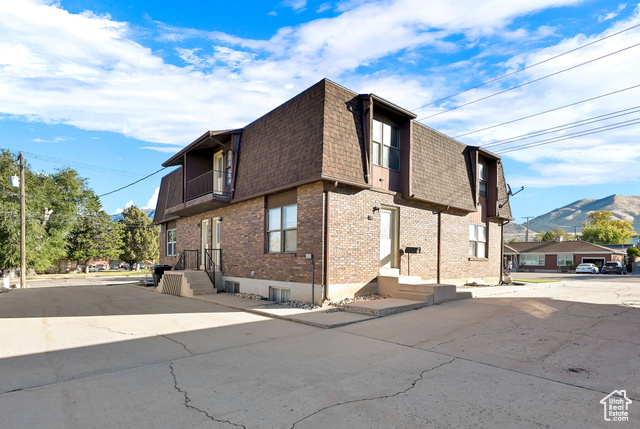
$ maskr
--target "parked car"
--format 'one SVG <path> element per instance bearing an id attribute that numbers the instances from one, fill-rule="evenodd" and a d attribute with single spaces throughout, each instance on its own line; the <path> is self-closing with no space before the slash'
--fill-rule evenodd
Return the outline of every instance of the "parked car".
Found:
<path id="1" fill-rule="evenodd" d="M 102 271 L 106 270 L 106 266 L 103 264 L 98 264 L 96 268 L 97 268 L 98 271 Z"/>
<path id="2" fill-rule="evenodd" d="M 595 274 L 599 273 L 599 268 L 595 265 L 592 263 L 582 263 L 584 264 L 579 264 L 576 268 L 576 273 L 582 273 Z"/>
<path id="3" fill-rule="evenodd" d="M 606 262 L 603 267 L 603 274 L 627 274 L 627 270 L 626 268 L 621 262 L 617 261 L 609 261 L 611 262 Z"/>

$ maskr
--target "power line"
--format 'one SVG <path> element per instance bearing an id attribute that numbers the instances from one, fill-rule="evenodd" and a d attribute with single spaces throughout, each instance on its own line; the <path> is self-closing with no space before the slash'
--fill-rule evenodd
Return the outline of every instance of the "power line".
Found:
<path id="1" fill-rule="evenodd" d="M 115 193 L 121 190 L 125 189 L 146 179 L 166 169 L 168 167 L 164 167 L 140 179 L 122 187 L 112 191 L 99 195 L 98 194 L 98 198 Z"/>
<path id="2" fill-rule="evenodd" d="M 455 139 L 479 132 L 510 124 L 516 122 L 523 120 L 528 119 L 548 113 L 556 111 L 598 99 L 613 95 L 633 89 L 640 87 L 640 84 L 618 90 L 598 96 L 576 102 L 558 107 L 534 114 L 512 120 L 494 125 L 461 134 L 453 137 Z"/>
<path id="3" fill-rule="evenodd" d="M 558 58 L 568 54 L 574 52 L 592 45 L 625 32 L 631 30 L 640 26 L 639 24 L 633 26 L 586 44 L 565 52 L 536 63 L 530 65 L 498 77 L 484 82 L 475 86 L 446 97 L 428 103 L 412 110 L 419 110 L 437 103 L 454 97 L 497 81 L 523 71 Z"/>
<path id="4" fill-rule="evenodd" d="M 486 148 L 499 146 L 531 138 L 566 130 L 572 128 L 583 126 L 602 121 L 640 112 L 640 106 L 636 106 L 631 108 L 621 110 L 601 115 L 578 121 L 568 123 L 549 128 L 528 133 L 492 142 L 482 146 Z"/>
<path id="5" fill-rule="evenodd" d="M 558 137 L 529 143 L 497 151 L 495 152 L 498 154 L 502 154 L 510 152 L 553 143 L 570 139 L 586 136 L 629 126 L 633 125 L 640 124 L 640 119 L 632 119 L 634 120 L 625 121 L 615 124 L 608 125 L 567 135 L 567 136 Z"/>
<path id="6" fill-rule="evenodd" d="M 40 160 L 54 163 L 63 164 L 64 166 L 84 168 L 123 176 L 131 177 L 135 177 L 138 175 L 136 173 L 120 170 L 113 169 L 95 165 L 71 161 L 49 156 L 30 152 L 20 151 L 24 154 L 27 155 L 31 158 L 39 159 Z M 17 152 L 9 150 L 10 152 L 15 154 Z"/>
<path id="7" fill-rule="evenodd" d="M 638 43 L 608 54 L 570 67 L 539 78 L 534 79 L 515 86 L 466 103 L 447 109 L 429 116 L 424 117 L 418 120 L 418 122 L 464 107 L 505 93 L 525 86 L 542 80 L 565 72 L 582 66 L 599 60 L 635 47 L 640 46 L 640 43 Z"/>

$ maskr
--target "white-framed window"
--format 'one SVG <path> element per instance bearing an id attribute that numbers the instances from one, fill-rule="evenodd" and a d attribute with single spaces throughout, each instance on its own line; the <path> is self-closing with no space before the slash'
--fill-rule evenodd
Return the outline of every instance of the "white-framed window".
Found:
<path id="1" fill-rule="evenodd" d="M 400 171 L 400 132 L 399 128 L 393 125 L 385 123 L 374 118 L 373 123 L 372 141 L 373 143 L 373 164 L 397 171 Z"/>
<path id="2" fill-rule="evenodd" d="M 567 266 L 568 264 L 573 263 L 573 255 L 571 254 L 558 254 L 557 259 L 557 265 L 563 267 Z"/>
<path id="3" fill-rule="evenodd" d="M 224 286 L 225 293 L 239 293 L 240 291 L 238 282 L 226 281 L 225 282 L 225 288 Z"/>
<path id="4" fill-rule="evenodd" d="M 176 254 L 176 229 L 171 229 L 167 230 L 167 256 L 175 256 Z"/>
<path id="5" fill-rule="evenodd" d="M 476 258 L 486 258 L 486 246 L 487 240 L 486 225 L 469 224 L 469 257 Z"/>
<path id="6" fill-rule="evenodd" d="M 287 288 L 276 287 L 270 286 L 269 289 L 269 300 L 276 302 L 286 302 L 291 301 L 291 289 Z"/>
<path id="7" fill-rule="evenodd" d="M 488 167 L 485 163 L 479 162 L 478 165 L 478 169 L 479 191 L 479 197 L 487 197 L 487 191 L 488 187 L 489 175 Z"/>
<path id="8" fill-rule="evenodd" d="M 542 266 L 545 265 L 545 255 L 543 254 L 521 254 L 520 257 L 520 265 L 538 266 Z"/>
<path id="9" fill-rule="evenodd" d="M 225 184 L 226 186 L 230 186 L 232 182 L 232 159 L 233 153 L 230 149 L 226 152 L 225 159 Z"/>
<path id="10" fill-rule="evenodd" d="M 297 203 L 285 206 L 272 208 L 268 209 L 267 230 L 267 249 L 268 253 L 293 253 L 297 251 Z"/>

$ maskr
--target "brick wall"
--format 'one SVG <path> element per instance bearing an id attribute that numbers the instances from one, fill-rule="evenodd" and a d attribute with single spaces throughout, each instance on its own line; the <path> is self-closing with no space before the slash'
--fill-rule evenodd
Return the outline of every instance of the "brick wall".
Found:
<path id="1" fill-rule="evenodd" d="M 393 194 L 352 188 L 341 187 L 331 192 L 330 196 L 329 225 L 329 284 L 346 284 L 353 283 L 364 284 L 375 279 L 379 271 L 380 238 L 380 213 L 372 210 L 373 206 L 386 206 L 399 209 L 399 248 L 403 249 L 408 246 L 417 246 L 422 248 L 422 253 L 411 256 L 411 275 L 419 276 L 426 280 L 437 280 L 437 216 L 433 208 L 423 205 L 411 204 Z M 499 224 L 488 222 L 488 259 L 470 259 L 468 255 L 468 244 L 470 215 L 458 215 L 442 213 L 442 242 L 441 283 L 462 283 L 473 278 L 495 282 L 500 272 L 501 233 Z M 408 274 L 408 255 L 401 255 L 398 260 L 401 274 Z"/>
<path id="2" fill-rule="evenodd" d="M 177 235 L 177 254 L 184 250 L 201 249 L 201 231 L 199 225 L 202 220 L 218 217 L 222 218 L 220 229 L 222 254 L 222 271 L 224 276 L 258 279 L 268 279 L 291 282 L 311 283 L 311 261 L 305 258 L 305 254 L 314 254 L 316 264 L 315 275 L 316 284 L 322 283 L 322 265 L 323 255 L 322 240 L 324 216 L 323 209 L 323 186 L 321 182 L 299 187 L 297 192 L 298 208 L 298 249 L 296 254 L 265 254 L 265 197 L 256 198 L 222 208 L 179 219 L 176 223 Z M 163 233 L 161 245 L 161 263 L 174 264 L 176 259 L 166 257 L 166 233 Z"/>

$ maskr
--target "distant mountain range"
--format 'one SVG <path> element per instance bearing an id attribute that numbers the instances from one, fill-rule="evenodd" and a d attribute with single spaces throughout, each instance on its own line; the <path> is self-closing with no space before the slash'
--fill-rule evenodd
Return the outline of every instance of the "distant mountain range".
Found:
<path id="1" fill-rule="evenodd" d="M 153 219 L 155 214 L 155 209 L 142 209 L 143 212 L 151 219 Z M 112 221 L 114 222 L 119 220 L 123 218 L 122 212 L 117 214 L 115 214 L 111 215 Z"/>
<path id="2" fill-rule="evenodd" d="M 611 212 L 614 218 L 631 222 L 636 232 L 640 233 L 640 196 L 621 196 L 615 194 L 598 200 L 590 199 L 582 199 L 560 208 L 554 210 L 530 220 L 529 225 L 529 241 L 540 231 L 550 231 L 555 228 L 561 228 L 569 233 L 580 232 L 590 212 L 605 210 Z M 505 242 L 516 236 L 524 241 L 526 229 L 526 224 L 509 223 L 505 228 Z"/>

